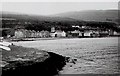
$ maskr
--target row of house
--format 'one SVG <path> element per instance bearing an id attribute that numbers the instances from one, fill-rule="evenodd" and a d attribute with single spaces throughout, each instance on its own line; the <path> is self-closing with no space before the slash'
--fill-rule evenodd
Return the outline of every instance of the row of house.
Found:
<path id="1" fill-rule="evenodd" d="M 57 30 L 53 32 L 45 31 L 44 30 L 42 31 L 29 30 L 21 29 L 17 29 L 16 31 L 15 29 L 15 34 L 14 38 L 42 38 L 53 37 L 51 38 L 58 37 L 90 37 L 94 34 L 93 33 L 93 31 L 86 31 L 82 32 L 78 30 L 70 31 L 66 33 L 65 31 Z M 94 32 L 95 33 L 94 36 L 97 36 L 99 34 L 96 32 Z"/>
<path id="2" fill-rule="evenodd" d="M 50 35 L 51 34 L 47 31 L 43 31 L 45 30 L 41 31 L 30 30 L 22 29 L 18 29 L 14 31 L 16 32 L 15 33 L 14 38 L 34 38 L 45 37 L 49 37 Z"/>
<path id="3" fill-rule="evenodd" d="M 14 38 L 41 38 L 54 37 L 66 37 L 66 33 L 63 31 L 58 30 L 54 32 L 44 31 L 45 30 L 41 31 L 30 30 L 22 29 L 19 29 L 15 30 L 15 33 Z"/>
<path id="4" fill-rule="evenodd" d="M 117 32 L 112 30 L 103 30 L 94 28 L 93 30 L 93 28 L 91 29 L 82 28 L 78 30 L 70 31 L 65 32 L 65 31 L 60 30 L 56 30 L 54 29 L 56 28 L 52 27 L 50 32 L 45 30 L 41 31 L 29 30 L 22 28 L 15 29 L 13 32 L 10 32 L 10 29 L 9 31 L 5 31 L 7 32 L 7 36 L 8 38 L 12 36 L 10 34 L 12 33 L 13 38 L 42 38 L 53 37 L 51 38 L 58 37 L 97 37 L 104 36 L 119 35 L 120 37 L 120 33 Z M 14 36 L 13 34 L 14 31 Z"/>
<path id="5" fill-rule="evenodd" d="M 71 31 L 68 32 L 67 36 L 70 37 L 100 37 L 113 36 L 120 36 L 120 33 L 117 32 L 112 30 L 85 30 L 84 28 L 84 31 L 77 30 Z"/>

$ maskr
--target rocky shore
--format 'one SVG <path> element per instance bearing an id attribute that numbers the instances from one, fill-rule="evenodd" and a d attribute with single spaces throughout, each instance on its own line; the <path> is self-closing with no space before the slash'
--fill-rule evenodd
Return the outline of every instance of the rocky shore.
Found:
<path id="1" fill-rule="evenodd" d="M 17 46 L 16 48 L 16 46 L 12 46 L 12 51 L 8 51 L 2 50 L 3 54 L 2 55 L 3 57 L 1 62 L 2 64 L 2 76 L 39 76 L 37 75 L 42 76 L 51 76 L 58 75 L 60 70 L 62 70 L 62 69 L 66 64 L 67 61 L 69 61 L 69 57 L 64 57 L 60 55 L 50 52 L 40 51 L 36 50 L 38 51 L 33 51 L 34 50 L 36 49 L 27 49 L 26 51 L 26 48 L 21 47 Z M 20 49 L 22 48 L 22 52 Z M 33 50 L 31 51 L 29 50 Z"/>

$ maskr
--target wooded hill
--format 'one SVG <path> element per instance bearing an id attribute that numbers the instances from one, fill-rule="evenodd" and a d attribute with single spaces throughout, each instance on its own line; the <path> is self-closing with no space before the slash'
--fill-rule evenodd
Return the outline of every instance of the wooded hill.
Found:
<path id="1" fill-rule="evenodd" d="M 98 28 L 110 29 L 119 30 L 118 26 L 119 26 L 116 22 L 106 21 L 84 21 L 80 19 L 78 20 L 79 19 L 75 19 L 67 17 L 60 17 L 44 16 L 32 15 L 20 14 L 8 12 L 2 12 L 2 16 L 0 16 L 1 17 L 0 19 L 2 19 L 2 27 L 5 28 L 16 28 L 17 26 L 21 27 L 20 26 L 29 30 L 35 30 L 37 31 L 46 30 L 50 31 L 51 29 L 51 27 L 56 27 L 56 29 L 62 29 L 60 30 L 70 31 L 75 29 L 71 27 L 74 25 L 81 26 L 99 27 Z"/>

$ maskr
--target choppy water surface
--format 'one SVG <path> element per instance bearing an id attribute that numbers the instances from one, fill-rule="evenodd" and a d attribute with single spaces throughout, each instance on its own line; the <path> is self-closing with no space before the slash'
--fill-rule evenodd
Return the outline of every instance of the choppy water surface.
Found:
<path id="1" fill-rule="evenodd" d="M 75 58 L 77 58 L 77 60 L 75 64 L 71 63 L 67 63 L 67 64 L 60 73 L 65 74 L 84 74 L 88 73 L 101 74 L 109 74 L 120 73 L 119 69 L 120 69 L 118 66 L 120 62 L 119 57 L 120 59 L 120 56 L 118 48 L 118 37 L 114 37 L 110 38 L 83 38 L 65 39 L 47 40 L 34 41 L 20 42 L 14 42 L 14 44 L 26 47 L 29 47 L 50 51 L 63 55 L 68 56 Z"/>

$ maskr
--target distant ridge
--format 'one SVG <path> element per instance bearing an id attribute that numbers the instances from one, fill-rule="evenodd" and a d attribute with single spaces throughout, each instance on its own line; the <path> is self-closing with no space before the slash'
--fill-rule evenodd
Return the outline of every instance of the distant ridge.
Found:
<path id="1" fill-rule="evenodd" d="M 61 17 L 52 17 L 39 15 L 36 15 L 24 14 L 19 13 L 11 12 L 2 11 L 2 15 L 1 13 L 2 17 L 1 15 L 0 17 L 5 18 L 11 18 L 21 20 L 29 20 L 29 21 L 31 20 L 36 21 L 34 20 L 43 21 L 78 21 L 78 20 L 70 18 L 64 17 L 65 18 Z"/>
<path id="2" fill-rule="evenodd" d="M 92 21 L 116 21 L 114 22 L 118 21 L 118 10 L 117 9 L 115 10 L 88 10 L 84 11 L 70 12 L 62 13 L 54 15 L 52 16 L 61 17 L 67 17 L 72 18 L 78 20 Z"/>
<path id="3" fill-rule="evenodd" d="M 82 20 L 78 20 L 70 18 L 64 17 L 53 17 L 47 16 L 37 15 L 23 14 L 19 13 L 5 12 L 3 11 L 1 15 L 0 16 L 0 20 L 4 20 L 2 22 L 2 27 L 5 28 L 13 28 L 20 27 L 25 28 L 29 30 L 37 30 L 39 31 L 46 30 L 50 31 L 51 29 L 51 27 L 57 27 L 55 28 L 60 29 L 62 28 L 64 30 L 68 30 L 72 25 L 76 25 L 84 23 L 84 21 Z"/>

